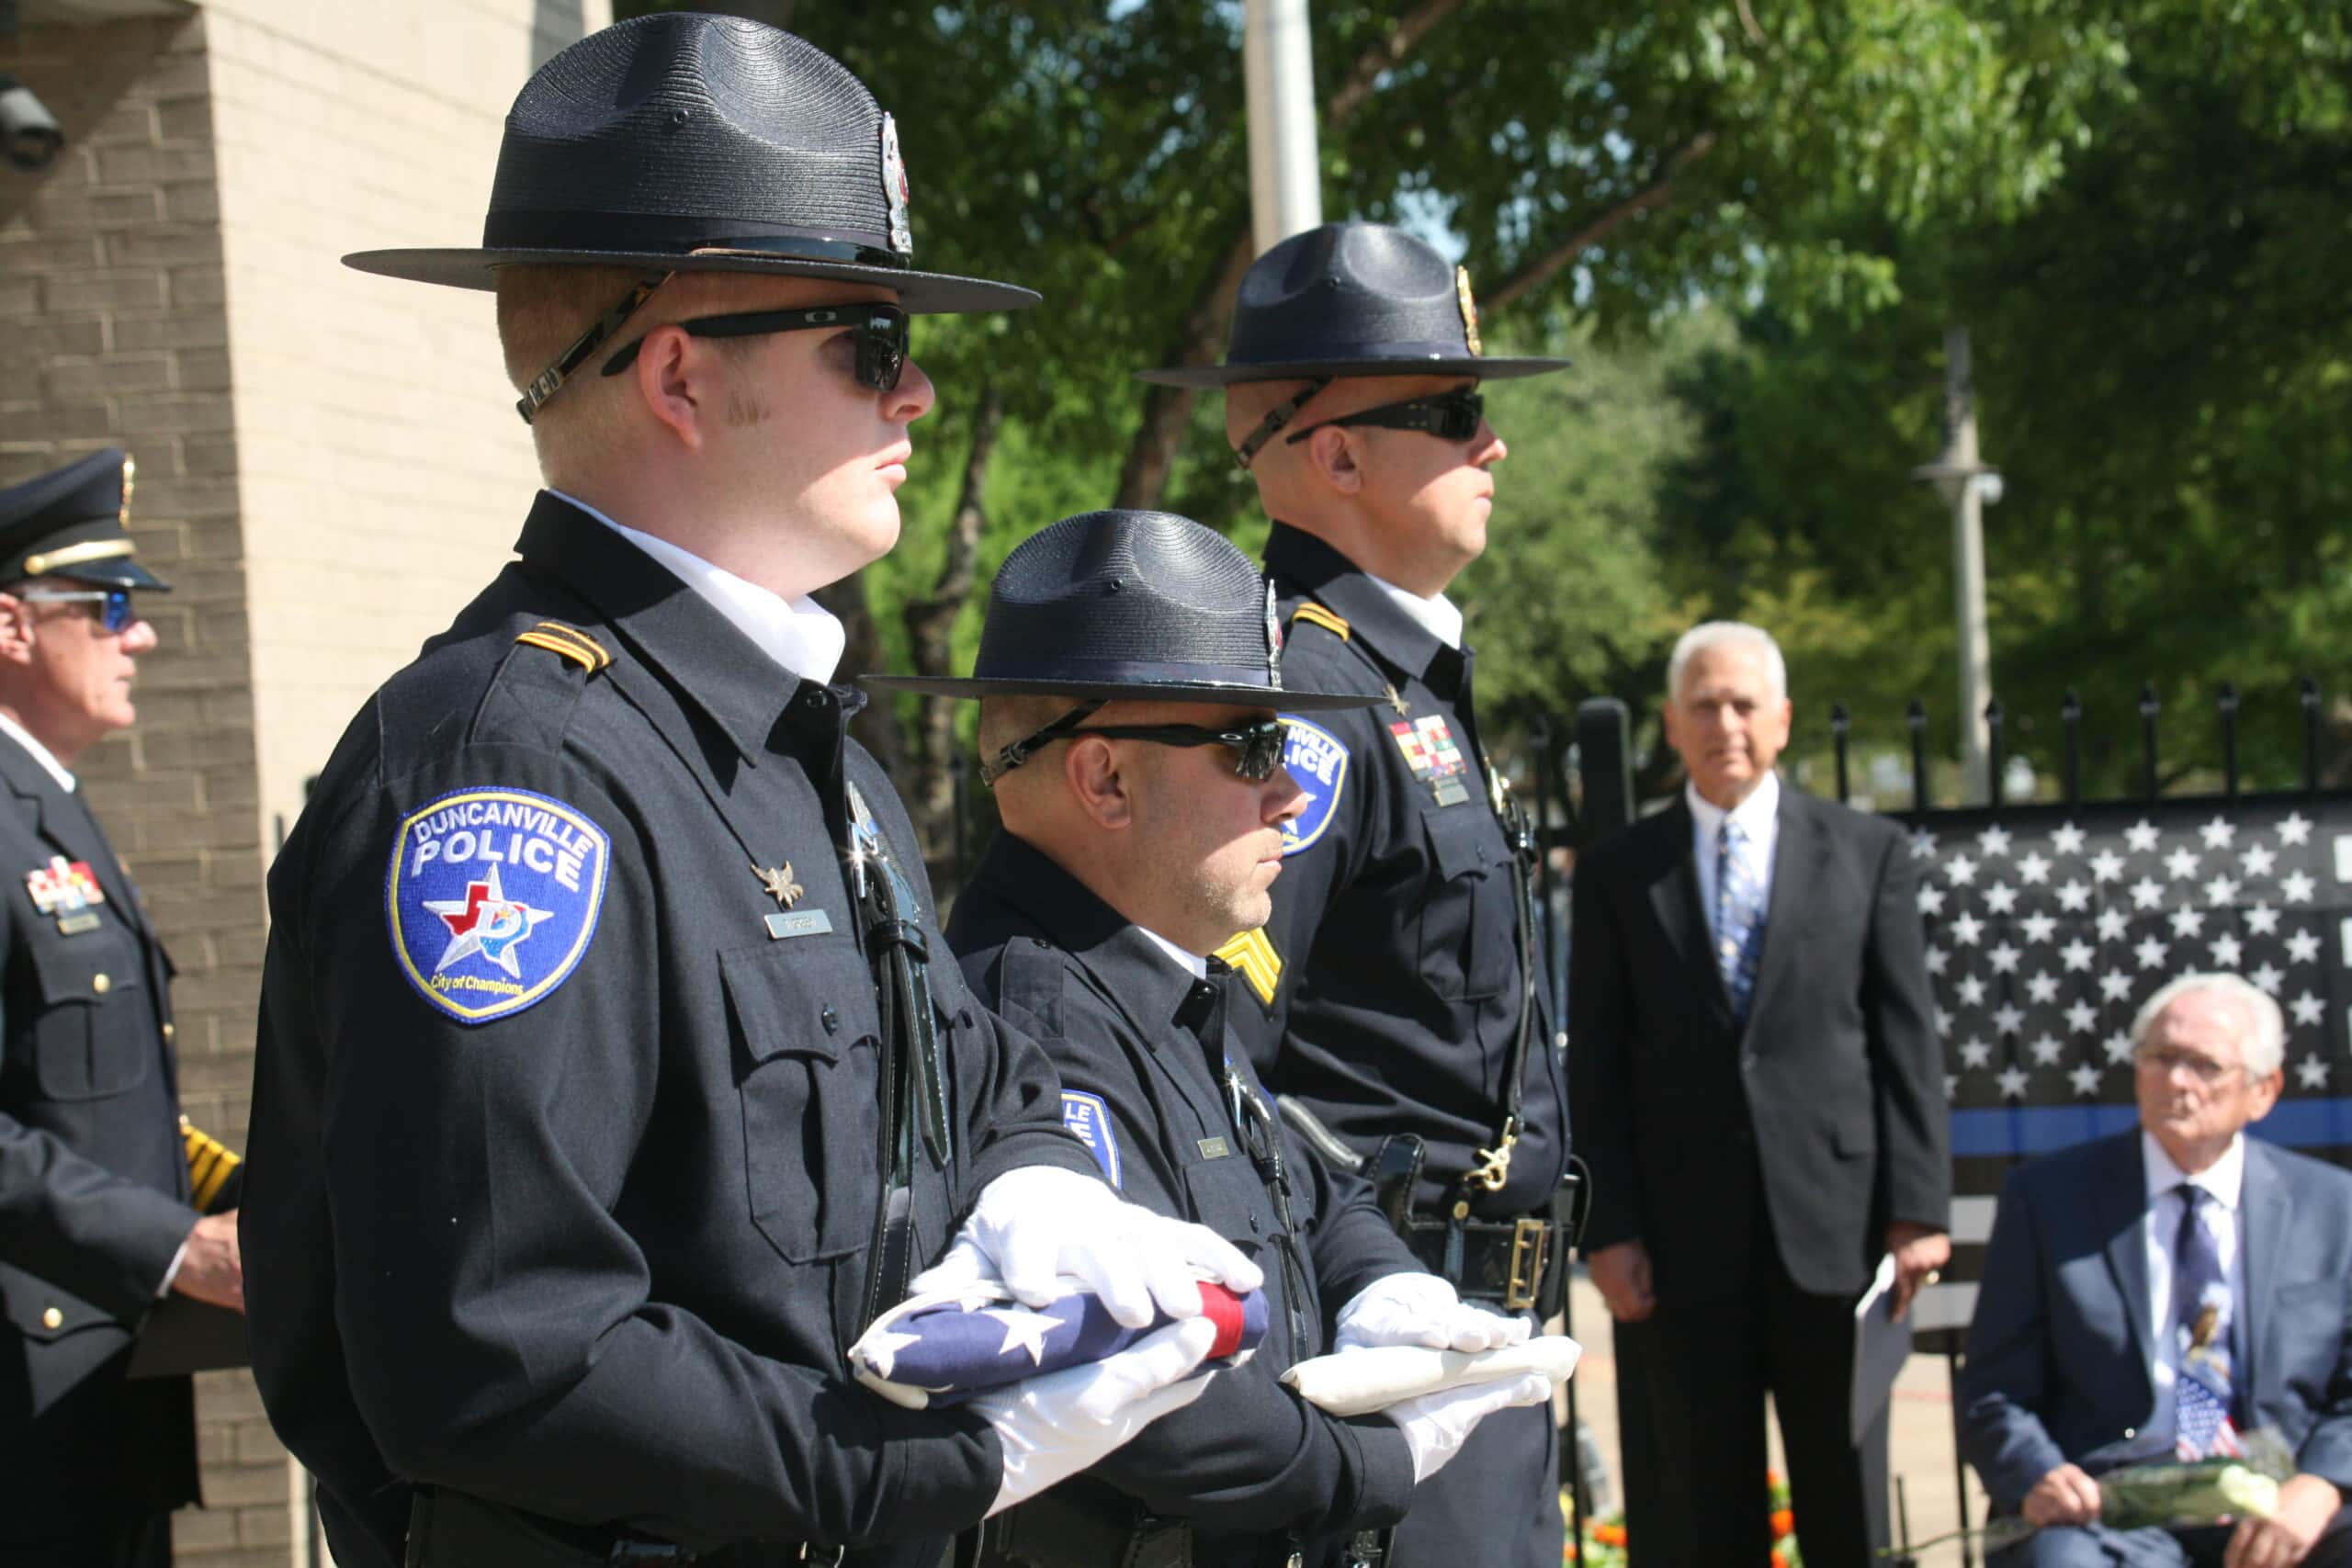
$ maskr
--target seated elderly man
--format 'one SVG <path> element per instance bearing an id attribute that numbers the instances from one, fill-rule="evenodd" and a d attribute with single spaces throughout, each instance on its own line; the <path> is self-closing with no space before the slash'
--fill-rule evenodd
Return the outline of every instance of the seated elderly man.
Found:
<path id="1" fill-rule="evenodd" d="M 1994 1561 L 1995 1568 L 2221 1564 L 2233 1568 L 2352 1563 L 2352 1174 L 2243 1135 L 2273 1107 L 2282 1087 L 2283 1021 L 2276 1001 L 2234 975 L 2188 975 L 2151 996 L 2132 1025 L 2140 1129 L 2064 1150 L 2020 1168 L 2008 1180 L 1990 1244 L 1961 1387 L 1962 1447 L 1996 1504 L 2044 1528 Z M 2114 1529 L 2102 1525 L 2099 1475 L 2122 1464 L 2233 1452 L 2238 1433 L 2272 1427 L 2294 1451 L 2297 1467 L 2272 1517 L 2201 1529 Z"/>

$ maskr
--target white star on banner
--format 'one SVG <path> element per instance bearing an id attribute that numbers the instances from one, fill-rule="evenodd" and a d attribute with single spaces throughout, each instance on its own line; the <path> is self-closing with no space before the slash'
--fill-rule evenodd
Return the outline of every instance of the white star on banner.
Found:
<path id="1" fill-rule="evenodd" d="M 2134 907 L 2143 909 L 2153 909 L 2160 907 L 2163 895 L 2162 886 L 2151 878 L 2143 876 L 2132 884 L 2130 889 Z"/>
<path id="2" fill-rule="evenodd" d="M 1955 854 L 1944 865 L 1945 873 L 1955 887 L 1973 884 L 1978 868 L 1976 863 L 1964 854 Z"/>
<path id="3" fill-rule="evenodd" d="M 2085 1064 L 2076 1066 L 2069 1071 L 2068 1076 L 2075 1094 L 2081 1097 L 2094 1096 L 2098 1092 L 2100 1073 L 2097 1067 Z"/>
<path id="4" fill-rule="evenodd" d="M 1949 1038 L 1951 1025 L 1951 1016 L 1944 1008 L 1937 1007 L 1934 1010 L 1934 1028 L 1939 1037 Z"/>
<path id="5" fill-rule="evenodd" d="M 1927 948 L 1925 958 L 1928 970 L 1932 976 L 1941 976 L 1947 972 L 1950 955 L 1944 949 L 1938 945 L 1931 944 Z"/>
<path id="6" fill-rule="evenodd" d="M 2110 1033 L 2102 1043 L 2102 1047 L 2110 1064 L 2120 1064 L 2128 1061 L 2132 1055 L 2133 1047 L 2129 1036 L 2120 1030 Z"/>
<path id="7" fill-rule="evenodd" d="M 2290 846 L 2301 846 L 2308 842 L 2313 823 L 2295 811 L 2278 824 L 2276 830 L 2282 845 Z"/>
<path id="8" fill-rule="evenodd" d="M 2097 1010 L 2086 1001 L 2078 998 L 2064 1010 L 2070 1032 L 2087 1034 L 2094 1031 L 2097 1021 Z"/>
<path id="9" fill-rule="evenodd" d="M 2204 912 L 2185 907 L 2173 912 L 2168 919 L 2174 936 L 2187 940 L 2200 935 L 2205 918 Z"/>
<path id="10" fill-rule="evenodd" d="M 1997 1032 L 2004 1035 L 2017 1035 L 2020 1031 L 2024 1019 L 2023 1011 L 2013 1004 L 2006 1003 L 1993 1012 L 1993 1021 Z"/>
<path id="11" fill-rule="evenodd" d="M 1017 1348 L 1025 1350 L 1032 1356 L 1033 1365 L 1041 1365 L 1047 1334 L 1057 1325 L 1055 1320 L 1038 1313 L 1020 1308 L 994 1308 L 980 1314 L 996 1319 L 1005 1325 L 1005 1337 L 997 1355 L 1010 1354 Z"/>
<path id="12" fill-rule="evenodd" d="M 2225 875 L 2217 875 L 2203 884 L 2210 906 L 2222 907 L 2233 903 L 2238 894 L 2239 882 Z"/>
<path id="13" fill-rule="evenodd" d="M 2154 969 L 2163 966 L 2167 952 L 2167 945 L 2150 935 L 2144 937 L 2134 946 L 2133 950 L 2142 969 Z"/>
<path id="14" fill-rule="evenodd" d="M 2208 944 L 2215 964 L 2222 969 L 2234 971 L 2243 958 L 2243 943 L 2234 934 L 2224 932 L 2214 939 Z"/>
<path id="15" fill-rule="evenodd" d="M 1951 921 L 1951 933 L 1957 942 L 1962 945 L 1973 946 L 1978 944 L 1985 923 L 1973 914 L 1963 913 Z"/>
<path id="16" fill-rule="evenodd" d="M 2030 852 L 2018 862 L 2018 868 L 2022 881 L 2028 885 L 2041 885 L 2046 882 L 2053 863 L 2037 852 Z"/>
<path id="17" fill-rule="evenodd" d="M 2309 930 L 2298 930 L 2289 934 L 2286 943 L 2287 953 L 2290 964 L 2312 963 L 2317 960 L 2321 948 L 2320 938 Z"/>
<path id="18" fill-rule="evenodd" d="M 2199 829 L 2206 848 L 2213 850 L 2227 850 L 2233 840 L 2235 826 L 2218 815 Z"/>
<path id="19" fill-rule="evenodd" d="M 2089 972 L 2096 954 L 2095 950 L 2076 937 L 2059 952 L 2067 971 Z"/>
<path id="20" fill-rule="evenodd" d="M 2056 1037 L 2045 1032 L 2034 1039 L 2030 1047 L 2036 1063 L 2042 1066 L 2056 1066 L 2063 1053 L 2062 1044 Z"/>
<path id="21" fill-rule="evenodd" d="M 2110 849 L 2103 848 L 2090 860 L 2090 868 L 2096 880 L 2099 882 L 2120 881 L 2124 865 L 2124 861 Z"/>
<path id="22" fill-rule="evenodd" d="M 2004 1069 L 1996 1076 L 1999 1090 L 2005 1098 L 2022 1099 L 2028 1081 L 2028 1074 L 2022 1069 L 2012 1066 Z"/>
<path id="23" fill-rule="evenodd" d="M 1995 914 L 2007 915 L 2013 912 L 2018 897 L 2018 892 L 2005 883 L 1996 883 L 1984 889 L 1984 897 L 1988 911 Z"/>
<path id="24" fill-rule="evenodd" d="M 2119 970 L 2101 973 L 2098 978 L 2103 998 L 2109 1001 L 2121 1001 L 2130 999 L 2132 982 L 2128 974 Z"/>
<path id="25" fill-rule="evenodd" d="M 2032 945 L 2050 942 L 2053 938 L 2056 927 L 2055 918 L 2046 913 L 2036 912 L 2024 917 L 2019 928 L 2028 944 Z"/>
<path id="26" fill-rule="evenodd" d="M 1996 973 L 2011 974 L 2017 972 L 2022 954 L 2018 950 L 2005 941 L 1989 950 L 1987 955 Z"/>
<path id="27" fill-rule="evenodd" d="M 1938 834 L 1925 829 L 1918 829 L 1912 834 L 1910 843 L 1910 853 L 1913 860 L 1932 859 L 1937 852 Z"/>
<path id="28" fill-rule="evenodd" d="M 2183 845 L 2177 847 L 2163 861 L 2172 881 L 2188 880 L 2194 876 L 2198 868 L 2198 857 L 2195 852 Z"/>
<path id="29" fill-rule="evenodd" d="M 922 1343 L 922 1336 L 885 1329 L 866 1336 L 861 1342 L 862 1352 L 872 1364 L 873 1370 L 885 1381 L 890 1380 L 895 1369 L 895 1356 L 899 1350 Z"/>
<path id="30" fill-rule="evenodd" d="M 2308 1055 L 2295 1066 L 2300 1087 L 2306 1089 L 2324 1089 L 2327 1084 L 2329 1074 L 2329 1065 L 2317 1055 Z"/>
<path id="31" fill-rule="evenodd" d="M 1964 1006 L 1972 1007 L 1982 1006 L 1985 992 L 1985 983 L 1980 976 L 1971 974 L 1963 976 L 1955 985 L 1956 998 Z"/>
<path id="32" fill-rule="evenodd" d="M 1980 1038 L 1973 1037 L 1961 1043 L 1960 1053 L 1965 1066 L 1975 1070 L 1989 1066 L 1991 1045 Z"/>
<path id="33" fill-rule="evenodd" d="M 2055 889 L 2062 908 L 2068 912 L 2083 912 L 2088 910 L 2092 891 L 2091 887 L 2077 879 L 2071 879 Z"/>
<path id="34" fill-rule="evenodd" d="M 2256 967 L 2246 977 L 2266 992 L 2274 997 L 2278 995 L 2284 977 L 2284 973 L 2267 962 Z"/>
<path id="35" fill-rule="evenodd" d="M 2296 871 L 2280 879 L 2280 888 L 2283 900 L 2289 903 L 2310 903 L 2315 895 L 2314 878 L 2303 872 Z"/>
<path id="36" fill-rule="evenodd" d="M 2125 830 L 2125 838 L 2131 852 L 2154 852 L 2159 847 L 2160 831 L 2145 818 Z"/>
<path id="37" fill-rule="evenodd" d="M 2030 1001 L 2035 1004 L 2052 1004 L 2056 1002 L 2059 987 L 2058 979 L 2045 971 L 2037 973 L 2027 979 L 2027 987 Z"/>
<path id="38" fill-rule="evenodd" d="M 1958 1085 L 1958 1076 L 1947 1073 L 1944 1077 L 1947 1103 L 1951 1101 L 1956 1097 Z"/>
<path id="39" fill-rule="evenodd" d="M 2237 858 L 2245 874 L 2250 877 L 2257 877 L 2270 874 L 2276 863 L 2276 851 L 2254 843 L 2239 853 Z"/>
<path id="40" fill-rule="evenodd" d="M 2109 908 L 2099 910 L 2096 919 L 2097 933 L 2102 942 L 2121 941 L 2128 931 L 2129 919 L 2120 908 Z"/>
<path id="41" fill-rule="evenodd" d="M 2277 932 L 2281 913 L 2270 907 L 2264 899 L 2245 911 L 2245 919 L 2249 933 L 2256 935 L 2273 935 Z"/>
<path id="42" fill-rule="evenodd" d="M 1976 836 L 1981 852 L 1987 857 L 2008 855 L 2012 836 L 2008 830 L 1997 825 L 1989 825 Z"/>
<path id="43" fill-rule="evenodd" d="M 2071 820 L 2061 825 L 2052 835 L 2052 847 L 2060 855 L 2078 855 L 2086 845 L 2086 834 Z"/>
<path id="44" fill-rule="evenodd" d="M 2290 1004 L 2298 1026 L 2318 1025 L 2324 1021 L 2326 1008 L 2320 998 L 2308 990 L 2297 996 Z"/>
<path id="45" fill-rule="evenodd" d="M 1923 884 L 1917 890 L 1918 911 L 1924 916 L 1940 915 L 1945 900 L 1945 895 L 1942 889 L 1931 884 Z"/>

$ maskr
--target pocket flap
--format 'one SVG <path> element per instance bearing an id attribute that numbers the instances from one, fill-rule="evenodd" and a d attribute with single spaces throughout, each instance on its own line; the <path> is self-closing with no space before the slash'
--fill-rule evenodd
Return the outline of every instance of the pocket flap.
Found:
<path id="1" fill-rule="evenodd" d="M 755 1064 L 781 1055 L 800 1055 L 835 1061 L 849 1045 L 875 1032 L 872 979 L 866 962 L 846 937 L 829 934 L 772 942 L 763 946 L 724 951 L 718 955 L 722 977 L 738 1032 Z"/>
<path id="2" fill-rule="evenodd" d="M 1422 819 L 1440 876 L 1448 880 L 1461 875 L 1485 873 L 1494 863 L 1494 851 L 1483 815 L 1466 802 L 1458 807 L 1425 808 Z"/>
<path id="3" fill-rule="evenodd" d="M 94 932 L 90 936 L 34 942 L 31 955 L 44 1002 L 51 1005 L 71 1002 L 95 1004 L 116 991 L 141 988 L 141 979 L 138 964 L 118 941 L 101 939 Z"/>

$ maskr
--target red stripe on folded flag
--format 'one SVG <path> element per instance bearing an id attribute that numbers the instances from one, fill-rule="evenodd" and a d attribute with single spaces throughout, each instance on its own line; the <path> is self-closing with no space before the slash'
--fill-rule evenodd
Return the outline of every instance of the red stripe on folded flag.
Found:
<path id="1" fill-rule="evenodd" d="M 1245 1327 L 1245 1314 L 1241 1299 L 1222 1286 L 1205 1280 L 1199 1283 L 1203 1313 L 1216 1326 L 1217 1334 L 1207 1359 L 1214 1360 L 1230 1357 L 1239 1349 Z"/>

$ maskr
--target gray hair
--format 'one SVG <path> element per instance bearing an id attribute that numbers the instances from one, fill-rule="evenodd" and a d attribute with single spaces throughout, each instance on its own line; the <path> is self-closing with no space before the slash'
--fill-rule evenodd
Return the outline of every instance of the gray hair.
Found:
<path id="1" fill-rule="evenodd" d="M 2134 1017 L 2129 1032 L 2135 1053 L 2143 1048 L 2157 1020 L 2166 1008 L 2184 996 L 2203 990 L 2216 993 L 2240 1003 L 2248 1024 L 2240 1040 L 2248 1082 L 2256 1082 L 2281 1069 L 2286 1024 L 2279 1004 L 2265 991 L 2233 973 L 2204 972 L 2186 974 L 2166 983 L 2147 998 Z"/>
<path id="2" fill-rule="evenodd" d="M 1789 694 L 1786 664 L 1781 649 L 1769 632 L 1747 623 L 1717 620 L 1700 624 L 1686 631 L 1678 640 L 1670 655 L 1667 673 L 1667 694 L 1669 702 L 1677 697 L 1686 668 L 1691 659 L 1702 650 L 1722 646 L 1743 644 L 1762 649 L 1768 684 L 1774 700 L 1785 700 Z"/>

